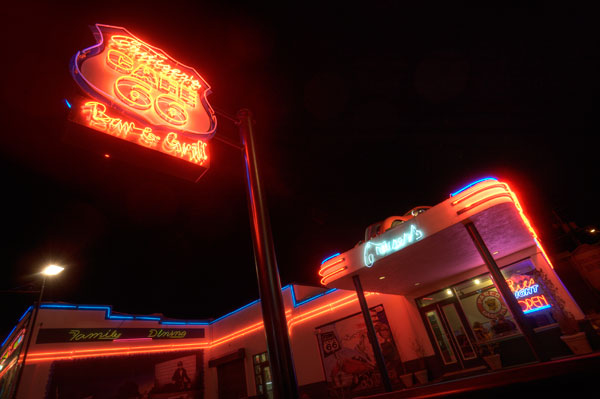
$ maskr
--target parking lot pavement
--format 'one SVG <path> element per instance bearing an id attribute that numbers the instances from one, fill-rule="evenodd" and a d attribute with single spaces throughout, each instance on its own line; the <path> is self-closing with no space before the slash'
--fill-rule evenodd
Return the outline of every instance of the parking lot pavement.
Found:
<path id="1" fill-rule="evenodd" d="M 528 394 L 550 393 L 555 395 L 560 394 L 572 394 L 578 397 L 585 393 L 587 397 L 600 397 L 600 351 L 588 355 L 567 357 L 546 362 L 513 367 L 491 372 L 486 372 L 478 375 L 430 384 L 394 392 L 363 397 L 363 399 L 429 398 L 440 397 L 478 398 L 485 397 L 503 397 L 500 395 L 511 395 L 505 397 L 511 397 L 515 395 Z"/>

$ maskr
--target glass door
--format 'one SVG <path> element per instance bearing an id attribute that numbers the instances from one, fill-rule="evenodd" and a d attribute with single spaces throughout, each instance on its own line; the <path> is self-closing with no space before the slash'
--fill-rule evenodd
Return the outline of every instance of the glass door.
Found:
<path id="1" fill-rule="evenodd" d="M 461 319 L 461 312 L 455 303 L 451 303 L 443 305 L 438 304 L 447 322 L 448 329 L 450 330 L 451 336 L 458 351 L 461 359 L 466 366 L 469 360 L 477 359 L 477 353 L 474 346 L 474 341 L 469 335 L 465 327 L 464 314 Z"/>
<path id="2" fill-rule="evenodd" d="M 424 314 L 430 334 L 432 334 L 434 343 L 438 353 L 440 356 L 445 367 L 455 368 L 458 364 L 454 348 L 450 341 L 447 330 L 444 326 L 438 309 L 435 308 L 424 312 Z"/>
<path id="3" fill-rule="evenodd" d="M 482 364 L 480 359 L 477 354 L 474 338 L 470 329 L 466 327 L 467 323 L 466 319 L 462 311 L 455 298 L 453 297 L 433 304 L 422 307 L 420 311 L 435 349 L 442 362 L 445 372 L 455 371 L 466 368 L 474 367 Z"/>

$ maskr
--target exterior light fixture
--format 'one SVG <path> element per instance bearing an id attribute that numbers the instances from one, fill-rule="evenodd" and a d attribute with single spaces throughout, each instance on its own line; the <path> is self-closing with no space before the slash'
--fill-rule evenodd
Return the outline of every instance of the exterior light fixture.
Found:
<path id="1" fill-rule="evenodd" d="M 38 300 L 35 305 L 28 328 L 32 331 L 28 334 L 28 338 L 23 350 L 22 365 L 19 369 L 15 385 L 15 397 L 17 396 L 17 392 L 19 392 L 19 388 L 30 345 L 32 336 L 35 331 L 36 321 L 42 300 L 47 278 L 49 276 L 54 276 L 60 274 L 64 269 L 64 267 L 52 264 L 45 267 L 41 272 L 42 278 L 42 282 Z"/>
<path id="2" fill-rule="evenodd" d="M 499 251 L 496 251 L 491 254 L 494 255 L 495 255 L 499 253 Z"/>
<path id="3" fill-rule="evenodd" d="M 418 286 L 422 283 L 417 282 L 413 285 Z"/>
<path id="4" fill-rule="evenodd" d="M 379 280 L 382 280 L 386 278 L 386 276 L 381 276 L 380 275 Z"/>
<path id="5" fill-rule="evenodd" d="M 478 279 L 474 279 L 473 282 L 477 285 L 478 285 L 482 282 Z"/>
<path id="6" fill-rule="evenodd" d="M 452 291 L 451 289 L 447 289 L 446 292 L 448 296 L 452 296 Z"/>
<path id="7" fill-rule="evenodd" d="M 41 273 L 45 275 L 46 276 L 51 276 L 56 275 L 60 273 L 64 270 L 64 267 L 59 266 L 55 265 L 49 265 L 43 269 Z"/>

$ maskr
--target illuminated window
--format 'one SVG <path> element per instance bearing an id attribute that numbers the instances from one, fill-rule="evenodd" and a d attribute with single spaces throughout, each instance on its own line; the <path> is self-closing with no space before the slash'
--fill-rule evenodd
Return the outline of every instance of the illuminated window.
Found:
<path id="1" fill-rule="evenodd" d="M 485 341 L 494 338 L 517 335 L 519 331 L 507 306 L 490 278 L 489 274 L 485 274 L 457 285 L 455 288 L 459 302 L 475 338 L 477 342 Z"/>
<path id="2" fill-rule="evenodd" d="M 460 303 L 471 326 L 475 325 L 489 331 L 491 337 L 509 335 L 516 332 L 514 329 L 510 331 L 500 331 L 495 322 L 500 315 L 514 324 L 513 317 L 502 299 L 489 274 L 484 274 L 455 286 Z M 550 305 L 545 293 L 535 280 L 535 268 L 529 259 L 501 268 L 502 274 L 515 297 L 520 305 L 526 317 L 532 321 L 535 327 L 551 324 L 555 322 L 550 313 Z"/>
<path id="3" fill-rule="evenodd" d="M 551 306 L 549 297 L 550 293 L 546 292 L 537 281 L 538 274 L 533 264 L 528 259 L 506 267 L 502 269 L 502 273 L 509 287 L 513 293 L 527 318 L 532 321 L 535 327 L 551 324 L 555 322 L 551 314 Z"/>
<path id="4" fill-rule="evenodd" d="M 253 362 L 256 386 L 257 396 L 263 398 L 273 399 L 273 394 L 272 379 L 268 357 L 266 352 L 262 352 L 264 353 L 253 355 Z"/>
<path id="5" fill-rule="evenodd" d="M 508 347 L 501 342 L 520 336 L 520 331 L 511 313 L 490 276 L 486 273 L 462 282 L 451 287 L 431 293 L 416 300 L 433 342 L 437 344 L 438 354 L 446 364 L 454 363 L 454 356 L 459 355 L 464 360 L 472 359 L 478 355 L 483 356 L 493 349 L 508 355 Z M 541 277 L 529 258 L 501 268 L 501 272 L 511 292 L 517 300 L 525 317 L 537 328 L 555 323 L 551 313 L 553 300 L 550 293 L 545 291 L 544 281 L 536 281 Z"/>

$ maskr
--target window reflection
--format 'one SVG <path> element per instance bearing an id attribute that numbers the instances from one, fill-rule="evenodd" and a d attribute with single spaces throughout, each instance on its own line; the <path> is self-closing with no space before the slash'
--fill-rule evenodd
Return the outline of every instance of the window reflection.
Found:
<path id="1" fill-rule="evenodd" d="M 262 352 L 264 353 L 254 355 L 253 358 L 255 378 L 255 381 L 257 389 L 257 393 L 260 398 L 273 399 L 273 393 L 272 380 L 269 363 L 267 355 L 267 352 Z"/>

